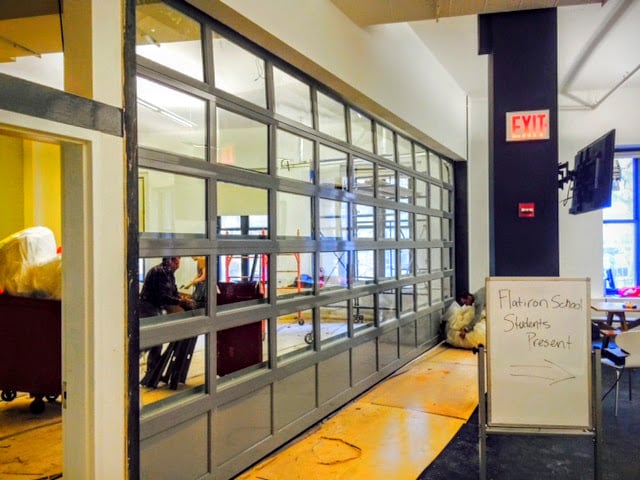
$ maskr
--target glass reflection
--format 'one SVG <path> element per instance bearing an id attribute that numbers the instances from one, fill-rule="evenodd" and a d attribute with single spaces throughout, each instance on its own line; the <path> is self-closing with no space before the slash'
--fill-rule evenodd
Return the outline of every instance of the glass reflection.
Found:
<path id="1" fill-rule="evenodd" d="M 220 89 L 266 109 L 265 66 L 264 60 L 214 32 L 213 39 L 213 53 L 215 86 Z"/>
<path id="2" fill-rule="evenodd" d="M 398 173 L 398 201 L 401 203 L 413 203 L 413 177 L 404 174 Z"/>
<path id="3" fill-rule="evenodd" d="M 430 305 L 430 297 L 429 282 L 421 282 L 416 285 L 416 310 L 420 310 L 428 308 Z"/>
<path id="4" fill-rule="evenodd" d="M 382 167 L 378 167 L 377 193 L 377 197 L 383 199 L 395 201 L 396 199 L 396 172 L 391 169 Z"/>
<path id="5" fill-rule="evenodd" d="M 375 252 L 372 250 L 359 250 L 353 252 L 354 258 L 354 286 L 370 284 L 375 283 Z"/>
<path id="6" fill-rule="evenodd" d="M 137 77 L 137 92 L 138 142 L 139 146 L 204 160 L 206 156 L 207 147 L 206 134 L 206 102 L 201 99 L 151 81 L 141 77 Z"/>
<path id="7" fill-rule="evenodd" d="M 354 216 L 354 238 L 374 238 L 374 225 L 375 227 L 374 216 L 375 208 L 371 206 L 366 205 L 354 204 L 355 213 Z"/>
<path id="8" fill-rule="evenodd" d="M 378 278 L 381 280 L 395 279 L 397 271 L 396 254 L 396 249 L 388 249 L 386 250 L 382 250 L 382 257 L 381 255 L 382 267 L 378 273 Z"/>
<path id="9" fill-rule="evenodd" d="M 381 227 L 378 231 L 382 234 L 381 238 L 385 239 L 396 240 L 396 211 L 393 209 L 386 209 L 378 208 L 378 211 L 381 217 Z"/>
<path id="10" fill-rule="evenodd" d="M 349 256 L 348 252 L 340 251 L 335 251 L 331 252 L 321 252 L 319 255 L 319 293 L 328 293 L 335 290 L 348 288 L 349 260 Z"/>
<path id="11" fill-rule="evenodd" d="M 427 215 L 421 214 L 415 214 L 416 236 L 416 240 L 428 240 L 429 228 Z"/>
<path id="12" fill-rule="evenodd" d="M 414 298 L 414 292 L 415 290 L 414 285 L 406 285 L 401 287 L 400 294 L 400 300 L 399 311 L 403 314 L 411 312 L 414 310 L 415 303 Z"/>
<path id="13" fill-rule="evenodd" d="M 280 239 L 289 237 L 296 238 L 312 238 L 312 201 L 311 197 L 278 191 L 276 208 L 277 212 L 277 235 Z"/>
<path id="14" fill-rule="evenodd" d="M 428 170 L 427 153 L 426 149 L 414 143 L 415 151 L 415 171 L 426 175 Z"/>
<path id="15" fill-rule="evenodd" d="M 400 211 L 398 212 L 399 218 L 399 231 L 401 240 L 413 240 L 413 212 Z"/>
<path id="16" fill-rule="evenodd" d="M 413 276 L 413 249 L 401 249 L 399 257 L 399 264 L 400 276 L 403 277 Z"/>
<path id="17" fill-rule="evenodd" d="M 263 173 L 268 173 L 268 134 L 266 125 L 238 114 L 223 109 L 216 108 L 216 136 L 217 140 L 216 159 L 217 163 Z"/>
<path id="18" fill-rule="evenodd" d="M 139 230 L 150 236 L 173 236 L 180 234 L 203 237 L 206 235 L 206 183 L 204 179 L 147 169 L 141 167 L 138 171 L 139 199 Z"/>
<path id="19" fill-rule="evenodd" d="M 201 43 L 201 27 L 199 23 L 176 10 L 161 2 L 145 2 L 138 0 L 136 10 L 136 54 L 203 82 L 203 59 Z"/>
<path id="20" fill-rule="evenodd" d="M 317 92 L 318 116 L 318 128 L 320 132 L 330 135 L 344 141 L 346 137 L 345 108 L 343 104 L 326 95 L 321 92 Z"/>
<path id="21" fill-rule="evenodd" d="M 413 169 L 413 165 L 412 146 L 410 141 L 402 136 L 398 135 L 397 137 L 398 155 L 398 163 L 403 166 Z"/>
<path id="22" fill-rule="evenodd" d="M 347 154 L 346 153 L 320 144 L 319 155 L 319 176 L 318 181 L 320 186 L 334 188 L 340 190 L 348 190 Z"/>
<path id="23" fill-rule="evenodd" d="M 374 295 L 367 295 L 358 297 L 353 300 L 352 307 L 353 325 L 355 334 L 361 333 L 374 326 L 374 314 L 375 310 Z"/>
<path id="24" fill-rule="evenodd" d="M 277 356 L 278 362 L 286 362 L 291 360 L 305 352 L 313 350 L 313 310 L 309 309 L 300 311 L 293 312 L 277 317 L 277 336 L 276 340 L 277 346 Z"/>
<path id="25" fill-rule="evenodd" d="M 349 227 L 348 214 L 348 203 L 336 201 L 321 198 L 319 201 L 319 230 L 320 238 L 327 239 L 348 240 Z"/>
<path id="26" fill-rule="evenodd" d="M 311 98 L 310 93 L 310 86 L 276 67 L 273 70 L 275 105 L 275 112 L 312 128 Z"/>
<path id="27" fill-rule="evenodd" d="M 388 128 L 383 126 L 379 124 L 376 124 L 376 132 L 377 154 L 391 161 L 395 162 L 396 160 L 394 144 L 394 138 L 393 131 Z"/>
<path id="28" fill-rule="evenodd" d="M 350 108 L 349 114 L 351 129 L 351 144 L 356 147 L 361 148 L 372 153 L 373 147 L 372 122 L 370 118 Z"/>
<path id="29" fill-rule="evenodd" d="M 235 237 L 264 239 L 268 238 L 268 190 L 224 182 L 217 182 L 217 213 L 218 217 L 217 232 L 220 239 Z"/>
<path id="30" fill-rule="evenodd" d="M 177 340 L 148 348 L 140 358 L 140 399 L 143 412 L 153 407 L 160 406 L 189 394 L 193 395 L 203 393 L 206 379 L 206 338 L 204 334 L 193 338 Z"/>
<path id="31" fill-rule="evenodd" d="M 429 151 L 428 155 L 429 165 L 429 172 L 430 176 L 437 179 L 441 179 L 441 161 L 439 157 L 433 151 Z"/>
<path id="32" fill-rule="evenodd" d="M 278 300 L 284 300 L 300 296 L 312 294 L 314 284 L 313 273 L 314 269 L 313 264 L 313 253 L 281 253 L 277 255 L 277 296 Z"/>
<path id="33" fill-rule="evenodd" d="M 380 324 L 397 318 L 396 289 L 391 289 L 378 293 L 378 316 Z"/>
<path id="34" fill-rule="evenodd" d="M 358 194 L 373 196 L 374 192 L 374 164 L 366 160 L 354 157 L 353 162 L 353 166 L 352 191 Z"/>
<path id="35" fill-rule="evenodd" d="M 290 133 L 286 131 L 278 129 L 276 136 L 276 173 L 278 176 L 306 182 L 313 182 L 313 143 L 312 141 Z"/>
<path id="36" fill-rule="evenodd" d="M 334 341 L 348 336 L 348 303 L 345 301 L 319 307 L 320 317 L 320 334 L 322 343 Z"/>

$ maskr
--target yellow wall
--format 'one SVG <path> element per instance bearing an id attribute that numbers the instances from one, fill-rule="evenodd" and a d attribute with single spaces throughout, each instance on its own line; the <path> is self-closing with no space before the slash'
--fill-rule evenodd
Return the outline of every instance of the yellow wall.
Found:
<path id="1" fill-rule="evenodd" d="M 0 239 L 25 228 L 38 225 L 45 226 L 53 231 L 58 245 L 61 245 L 61 172 L 60 149 L 58 145 L 28 140 L 12 136 L 0 135 L 0 169 L 3 173 L 4 188 L 0 188 L 0 202 L 2 214 L 0 218 Z"/>

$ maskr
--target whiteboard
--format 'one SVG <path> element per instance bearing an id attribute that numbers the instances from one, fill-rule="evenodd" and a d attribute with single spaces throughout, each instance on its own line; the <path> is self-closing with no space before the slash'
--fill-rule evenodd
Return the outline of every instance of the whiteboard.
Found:
<path id="1" fill-rule="evenodd" d="M 486 280 L 487 348 L 487 393 L 488 425 L 500 426 L 592 428 L 591 401 L 591 367 L 590 289 L 589 280 L 552 277 L 491 277 Z"/>

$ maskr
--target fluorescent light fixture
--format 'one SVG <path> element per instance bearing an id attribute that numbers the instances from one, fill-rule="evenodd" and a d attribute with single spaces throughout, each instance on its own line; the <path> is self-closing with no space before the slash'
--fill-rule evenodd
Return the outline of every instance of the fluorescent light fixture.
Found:
<path id="1" fill-rule="evenodd" d="M 183 126 L 187 127 L 192 128 L 197 126 L 197 124 L 175 113 L 168 110 L 162 108 L 141 98 L 137 98 L 137 103 L 142 106 L 162 115 Z"/>

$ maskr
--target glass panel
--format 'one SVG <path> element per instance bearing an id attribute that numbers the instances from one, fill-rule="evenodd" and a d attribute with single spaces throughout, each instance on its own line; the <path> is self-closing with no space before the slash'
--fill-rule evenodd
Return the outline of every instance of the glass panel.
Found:
<path id="1" fill-rule="evenodd" d="M 427 160 L 427 151 L 422 147 L 414 143 L 415 153 L 415 168 L 416 172 L 423 174 L 427 174 L 428 167 Z"/>
<path id="2" fill-rule="evenodd" d="M 441 235 L 441 221 L 440 217 L 431 216 L 429 223 L 430 235 L 429 239 L 433 241 L 437 240 L 441 240 L 442 236 Z"/>
<path id="3" fill-rule="evenodd" d="M 442 210 L 445 212 L 451 212 L 451 205 L 450 201 L 451 197 L 451 191 L 443 188 L 442 193 Z"/>
<path id="4" fill-rule="evenodd" d="M 378 208 L 378 211 L 381 217 L 380 219 L 381 227 L 379 230 L 379 234 L 381 234 L 381 238 L 395 240 L 396 238 L 396 211 L 392 209 L 386 209 Z"/>
<path id="5" fill-rule="evenodd" d="M 380 198 L 395 201 L 396 199 L 396 175 L 394 170 L 378 166 L 377 194 L 378 198 Z"/>
<path id="6" fill-rule="evenodd" d="M 341 190 L 348 190 L 347 153 L 322 145 L 320 145 L 319 152 L 319 176 L 318 180 L 320 186 L 333 188 Z"/>
<path id="7" fill-rule="evenodd" d="M 268 173 L 268 134 L 266 125 L 243 116 L 217 107 L 216 112 L 217 140 L 216 157 L 216 163 L 264 173 Z"/>
<path id="8" fill-rule="evenodd" d="M 350 109 L 349 112 L 351 128 L 351 144 L 366 151 L 373 152 L 372 122 L 370 118 L 354 110 Z"/>
<path id="9" fill-rule="evenodd" d="M 442 270 L 442 249 L 438 248 L 430 248 L 430 258 L 431 272 L 437 272 Z"/>
<path id="10" fill-rule="evenodd" d="M 340 251 L 334 251 L 332 252 L 321 252 L 319 255 L 319 281 L 320 293 L 329 293 L 338 289 L 343 289 L 348 288 L 348 266 L 349 256 L 348 252 Z"/>
<path id="11" fill-rule="evenodd" d="M 394 138 L 393 131 L 388 128 L 383 126 L 379 124 L 376 124 L 376 132 L 377 150 L 377 154 L 391 161 L 395 162 L 396 160 L 394 145 Z"/>
<path id="12" fill-rule="evenodd" d="M 353 160 L 353 168 L 354 170 L 352 191 L 358 194 L 373 196 L 374 188 L 374 164 L 366 160 L 354 157 Z"/>
<path id="13" fill-rule="evenodd" d="M 603 226 L 603 245 L 604 267 L 605 273 L 610 269 L 613 276 L 616 289 L 623 287 L 636 287 L 635 252 L 636 239 L 634 223 L 605 223 Z"/>
<path id="14" fill-rule="evenodd" d="M 398 176 L 398 201 L 401 203 L 413 203 L 413 177 L 399 173 Z"/>
<path id="15" fill-rule="evenodd" d="M 278 300 L 284 300 L 304 295 L 312 295 L 314 283 L 313 274 L 314 270 L 313 265 L 313 254 L 309 253 L 282 253 L 277 255 L 277 294 Z"/>
<path id="16" fill-rule="evenodd" d="M 397 318 L 396 289 L 388 289 L 390 290 L 383 291 L 378 294 L 379 299 L 378 310 L 379 323 L 382 324 L 383 323 Z"/>
<path id="17" fill-rule="evenodd" d="M 319 199 L 319 234 L 321 239 L 329 239 L 348 240 L 349 236 L 348 205 L 346 202 L 342 202 L 325 199 Z"/>
<path id="18" fill-rule="evenodd" d="M 399 135 L 397 136 L 398 156 L 398 163 L 403 166 L 413 169 L 413 158 L 412 153 L 411 142 L 407 139 Z"/>
<path id="19" fill-rule="evenodd" d="M 261 303 L 265 302 L 268 295 L 268 254 L 243 253 L 242 254 L 224 255 L 218 256 L 217 269 L 218 267 L 217 304 L 220 306 L 243 302 Z"/>
<path id="20" fill-rule="evenodd" d="M 216 372 L 219 378 L 218 382 L 220 386 L 225 386 L 259 370 L 268 370 L 268 331 L 266 319 L 255 322 L 218 331 L 217 340 Z"/>
<path id="21" fill-rule="evenodd" d="M 440 158 L 433 152 L 429 151 L 428 155 L 429 157 L 429 172 L 430 176 L 437 179 L 441 179 L 441 171 L 440 173 L 441 163 Z"/>
<path id="22" fill-rule="evenodd" d="M 141 325 L 148 325 L 205 314 L 206 295 L 204 299 L 205 305 L 199 305 L 191 298 L 191 283 L 195 279 L 197 266 L 195 261 L 189 257 L 182 258 L 177 256 L 158 258 L 140 258 L 138 277 L 140 281 L 139 316 Z M 206 260 L 204 273 L 206 277 Z"/>
<path id="23" fill-rule="evenodd" d="M 278 129 L 277 132 L 276 157 L 276 174 L 279 176 L 307 182 L 313 182 L 313 143 L 312 141 L 290 133 L 286 131 Z"/>
<path id="24" fill-rule="evenodd" d="M 421 180 L 416 179 L 415 184 L 416 195 L 415 202 L 417 206 L 427 207 L 427 183 Z"/>
<path id="25" fill-rule="evenodd" d="M 414 265 L 413 260 L 413 249 L 401 249 L 400 251 L 399 262 L 400 276 L 403 277 L 413 276 L 413 269 Z"/>
<path id="26" fill-rule="evenodd" d="M 348 302 L 345 301 L 319 307 L 320 317 L 320 330 L 321 342 L 325 343 L 337 340 L 348 336 Z"/>
<path id="27" fill-rule="evenodd" d="M 201 27 L 199 23 L 165 4 L 145 2 L 138 0 L 136 10 L 136 53 L 141 56 L 181 73 L 201 81 L 204 81 L 203 70 L 203 58 L 201 44 Z"/>
<path id="28" fill-rule="evenodd" d="M 375 209 L 371 206 L 356 204 L 354 204 L 354 238 L 374 238 L 374 215 Z"/>
<path id="29" fill-rule="evenodd" d="M 443 270 L 451 270 L 453 264 L 452 261 L 452 257 L 453 249 L 449 248 L 444 248 L 443 251 Z"/>
<path id="30" fill-rule="evenodd" d="M 391 249 L 379 251 L 382 253 L 381 262 L 382 260 L 382 268 L 379 269 L 379 273 L 378 278 L 381 280 L 395 279 L 397 270 L 396 257 L 396 250 Z"/>
<path id="31" fill-rule="evenodd" d="M 310 86 L 285 72 L 275 67 L 273 70 L 274 82 L 275 112 L 312 128 L 312 116 L 311 105 Z"/>
<path id="32" fill-rule="evenodd" d="M 184 401 L 185 395 L 192 395 L 203 394 L 205 390 L 206 370 L 206 338 L 204 334 L 199 336 L 187 339 L 181 339 L 144 349 L 140 358 L 140 395 L 142 410 L 155 409 L 178 400 Z"/>
<path id="33" fill-rule="evenodd" d="M 430 305 L 430 295 L 429 282 L 421 282 L 416 285 L 416 310 L 422 310 L 428 308 Z"/>
<path id="34" fill-rule="evenodd" d="M 358 297 L 353 300 L 352 310 L 354 329 L 354 334 L 362 333 L 369 328 L 374 326 L 374 312 L 375 308 L 374 303 L 374 295 L 366 295 L 364 296 Z"/>
<path id="35" fill-rule="evenodd" d="M 147 235 L 164 237 L 169 235 L 182 234 L 195 235 L 199 237 L 206 237 L 206 183 L 204 179 L 142 168 L 138 169 L 139 200 L 139 229 Z"/>
<path id="36" fill-rule="evenodd" d="M 415 214 L 416 234 L 416 240 L 428 240 L 428 230 L 429 230 L 428 226 L 427 215 L 419 214 Z"/>
<path id="37" fill-rule="evenodd" d="M 214 32 L 213 37 L 213 53 L 215 86 L 220 89 L 266 109 L 265 66 L 264 60 L 227 39 Z"/>
<path id="38" fill-rule="evenodd" d="M 413 240 L 413 213 L 411 212 L 399 211 L 400 233 L 400 240 Z"/>
<path id="39" fill-rule="evenodd" d="M 305 352 L 313 350 L 313 310 L 309 309 L 307 310 L 293 312 L 277 317 L 277 331 L 276 338 L 278 363 L 283 363 L 289 361 Z"/>
<path id="40" fill-rule="evenodd" d="M 415 306 L 414 297 L 414 285 L 406 285 L 401 288 L 399 309 L 401 314 L 408 313 L 413 311 Z"/>
<path id="41" fill-rule="evenodd" d="M 443 299 L 447 299 L 452 298 L 452 277 L 445 277 L 443 280 Z"/>
<path id="42" fill-rule="evenodd" d="M 450 163 L 446 161 L 443 160 L 442 165 L 442 180 L 447 184 L 451 184 L 453 176 L 452 175 L 452 167 Z"/>
<path id="43" fill-rule="evenodd" d="M 442 301 L 442 279 L 432 280 L 431 285 L 432 305 L 438 303 Z"/>
<path id="44" fill-rule="evenodd" d="M 318 115 L 318 130 L 323 133 L 330 135 L 346 142 L 346 132 L 345 109 L 343 104 L 324 94 L 318 91 L 317 93 Z"/>
<path id="45" fill-rule="evenodd" d="M 204 100 L 161 85 L 141 77 L 137 78 L 137 92 L 138 142 L 139 146 L 204 160 L 206 156 L 207 146 L 206 133 L 206 104 Z"/>
<path id="46" fill-rule="evenodd" d="M 415 253 L 416 259 L 416 275 L 424 275 L 429 273 L 429 253 L 428 249 L 420 248 L 421 249 L 416 249 Z"/>
<path id="47" fill-rule="evenodd" d="M 312 238 L 312 201 L 311 197 L 278 191 L 277 194 L 277 205 L 276 209 L 278 238 L 294 237 L 307 238 Z"/>
<path id="48" fill-rule="evenodd" d="M 268 239 L 268 190 L 223 182 L 217 182 L 218 236 L 223 239 L 228 237 L 259 238 Z"/>
<path id="49" fill-rule="evenodd" d="M 430 208 L 437 210 L 441 210 L 441 189 L 439 186 L 432 184 L 429 185 L 430 195 Z"/>
<path id="50" fill-rule="evenodd" d="M 444 241 L 448 241 L 451 239 L 450 232 L 450 228 L 451 222 L 450 220 L 446 218 L 442 218 L 442 238 Z"/>
<path id="51" fill-rule="evenodd" d="M 375 254 L 373 250 L 360 250 L 353 252 L 354 258 L 354 286 L 369 284 L 375 283 Z"/>
<path id="52" fill-rule="evenodd" d="M 615 158 L 615 167 L 619 167 L 620 171 L 620 180 L 613 182 L 611 201 L 611 206 L 602 210 L 604 220 L 630 220 L 634 218 L 635 184 L 633 180 L 633 158 Z"/>

